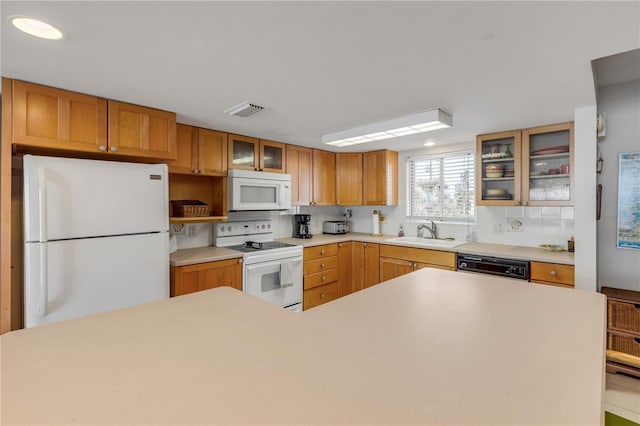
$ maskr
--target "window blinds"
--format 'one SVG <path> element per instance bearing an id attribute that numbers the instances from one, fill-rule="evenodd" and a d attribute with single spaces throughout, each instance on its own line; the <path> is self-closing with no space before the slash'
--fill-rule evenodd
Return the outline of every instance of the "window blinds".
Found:
<path id="1" fill-rule="evenodd" d="M 408 218 L 427 219 L 437 219 L 441 220 L 466 222 L 474 219 L 474 190 L 475 186 L 474 177 L 474 153 L 458 153 L 437 157 L 416 157 L 407 159 L 407 214 Z"/>

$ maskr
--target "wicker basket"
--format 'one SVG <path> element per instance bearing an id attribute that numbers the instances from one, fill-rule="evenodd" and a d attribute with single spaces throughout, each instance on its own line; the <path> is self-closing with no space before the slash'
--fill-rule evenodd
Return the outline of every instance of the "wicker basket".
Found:
<path id="1" fill-rule="evenodd" d="M 171 200 L 172 210 L 174 217 L 202 217 L 210 215 L 210 206 L 200 201 L 196 200 Z"/>

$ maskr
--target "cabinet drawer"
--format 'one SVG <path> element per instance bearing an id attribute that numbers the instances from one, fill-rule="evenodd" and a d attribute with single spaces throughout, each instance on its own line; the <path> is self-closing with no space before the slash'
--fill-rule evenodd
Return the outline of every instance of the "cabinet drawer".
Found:
<path id="1" fill-rule="evenodd" d="M 303 294 L 303 309 L 305 310 L 322 304 L 328 302 L 337 298 L 338 293 L 338 289 L 337 282 L 326 284 L 309 290 L 305 290 Z"/>
<path id="2" fill-rule="evenodd" d="M 304 260 L 306 261 L 313 260 L 325 257 L 333 256 L 337 256 L 337 244 L 330 244 L 326 245 L 304 248 Z"/>
<path id="3" fill-rule="evenodd" d="M 405 247 L 389 245 L 380 245 L 380 256 L 416 262 L 431 265 L 439 265 L 448 268 L 456 268 L 456 253 L 452 252 L 436 250 Z"/>
<path id="4" fill-rule="evenodd" d="M 335 268 L 330 270 L 308 275 L 304 277 L 304 288 L 305 290 L 309 289 L 335 281 L 337 281 L 338 277 L 338 270 Z"/>
<path id="5" fill-rule="evenodd" d="M 304 275 L 307 275 L 336 268 L 337 268 L 337 256 L 333 256 L 304 262 Z"/>
<path id="6" fill-rule="evenodd" d="M 629 354 L 640 358 L 640 336 L 634 336 L 622 335 L 614 333 L 608 333 L 608 343 L 607 347 L 612 350 Z"/>
<path id="7" fill-rule="evenodd" d="M 572 286 L 574 285 L 574 266 L 572 265 L 555 264 L 551 263 L 537 262 L 531 261 L 531 281 L 541 281 Z"/>
<path id="8" fill-rule="evenodd" d="M 636 334 L 640 334 L 640 303 L 629 303 L 627 302 L 608 300 L 608 328 Z"/>

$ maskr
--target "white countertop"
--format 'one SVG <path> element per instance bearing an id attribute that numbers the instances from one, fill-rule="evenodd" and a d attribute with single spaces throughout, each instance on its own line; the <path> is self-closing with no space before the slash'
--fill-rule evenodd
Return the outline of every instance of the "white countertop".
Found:
<path id="1" fill-rule="evenodd" d="M 170 254 L 170 265 L 175 266 L 183 266 L 193 264 L 203 263 L 221 260 L 225 260 L 242 257 L 244 253 L 237 251 L 219 247 L 197 247 L 199 248 L 182 249 Z"/>
<path id="2" fill-rule="evenodd" d="M 0 335 L 2 409 L 1 424 L 462 424 L 493 425 L 497 424 L 602 425 L 605 333 L 605 297 L 599 293 L 529 285 L 491 276 L 458 273 L 425 268 L 302 313 L 292 313 L 229 288 L 214 289 L 108 313 Z"/>
<path id="3" fill-rule="evenodd" d="M 564 252 L 554 252 L 546 251 L 536 247 L 530 247 L 483 243 L 467 243 L 454 247 L 445 247 L 441 246 L 427 247 L 422 245 L 388 240 L 396 237 L 391 235 L 374 236 L 370 234 L 352 232 L 342 235 L 318 234 L 309 239 L 289 238 L 277 238 L 278 241 L 309 247 L 321 245 L 351 241 L 357 241 L 402 246 L 460 253 L 465 253 L 545 262 L 574 265 L 574 253 Z M 224 248 L 212 247 L 203 247 L 199 248 L 178 250 L 170 255 L 170 264 L 174 266 L 182 266 L 190 264 L 201 263 L 240 257 L 242 253 Z"/>

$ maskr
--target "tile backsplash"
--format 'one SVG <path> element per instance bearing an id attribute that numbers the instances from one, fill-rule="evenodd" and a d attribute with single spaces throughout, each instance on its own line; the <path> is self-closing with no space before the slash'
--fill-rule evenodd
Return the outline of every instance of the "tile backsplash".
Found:
<path id="1" fill-rule="evenodd" d="M 566 246 L 568 241 L 574 234 L 574 207 L 538 207 L 476 206 L 476 223 L 453 224 L 436 222 L 440 238 L 450 237 L 459 240 L 535 247 L 541 244 L 553 244 Z M 348 207 L 353 215 L 350 221 L 350 227 L 353 232 L 372 233 L 372 213 L 374 209 L 381 210 L 386 220 L 381 225 L 381 233 L 396 235 L 402 224 L 406 236 L 416 236 L 418 221 L 407 222 L 403 206 L 378 208 L 359 206 L 351 207 L 329 206 L 308 206 L 296 208 L 295 212 L 310 214 L 312 218 L 310 230 L 312 234 L 322 234 L 322 221 L 344 219 L 344 213 Z M 213 245 L 213 224 L 191 224 L 185 226 L 184 234 L 176 235 L 178 249 Z M 272 219 L 276 238 L 288 237 L 292 235 L 293 210 L 286 213 L 272 212 L 258 214 L 254 213 L 230 215 L 230 220 Z M 579 244 L 579 236 L 575 242 Z"/>

